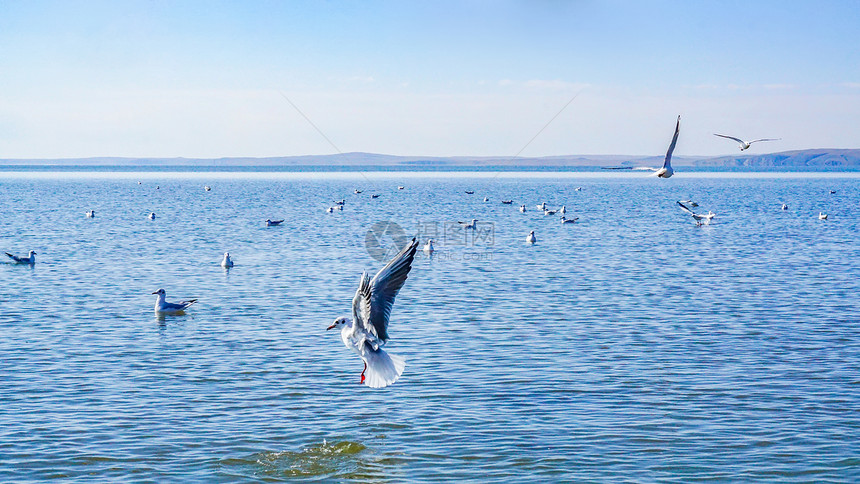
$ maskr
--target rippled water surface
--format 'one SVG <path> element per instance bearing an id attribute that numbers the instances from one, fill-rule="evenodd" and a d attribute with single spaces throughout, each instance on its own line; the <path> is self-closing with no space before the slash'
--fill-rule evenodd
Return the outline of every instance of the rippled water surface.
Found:
<path id="1" fill-rule="evenodd" d="M 0 263 L 0 482 L 39 480 L 206 482 L 303 480 L 373 482 L 746 481 L 799 482 L 858 482 L 860 471 L 860 180 L 856 176 L 792 177 L 699 174 L 663 180 L 632 174 L 474 176 L 434 174 L 196 174 L 12 173 L 0 173 L 0 251 L 38 253 L 35 267 Z M 405 235 L 435 236 L 438 251 L 432 258 L 420 255 L 394 307 L 387 350 L 407 358 L 406 372 L 393 387 L 376 391 L 357 384 L 363 364 L 326 327 L 338 316 L 347 315 L 361 271 L 382 267 L 374 257 L 402 240 Z M 170 300 L 200 298 L 185 316 L 156 318 L 151 291 L 164 287 Z M 713 226 L 697 228 L 674 202 L 688 198 L 717 213 Z M 543 201 L 581 219 L 565 226 L 534 208 Z M 477 234 L 453 230 L 452 221 L 479 219 Z M 218 266 L 226 250 L 237 264 L 227 272 Z M 326 214 L 324 208 L 345 197 L 345 211 Z M 264 227 L 265 218 L 286 218 L 283 227 Z M 535 230 L 539 243 L 526 245 L 528 231 Z"/>

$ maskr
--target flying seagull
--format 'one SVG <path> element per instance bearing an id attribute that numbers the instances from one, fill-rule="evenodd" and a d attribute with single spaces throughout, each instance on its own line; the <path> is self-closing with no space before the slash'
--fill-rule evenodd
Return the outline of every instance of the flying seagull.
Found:
<path id="1" fill-rule="evenodd" d="M 715 217 L 714 213 L 710 211 L 706 214 L 699 214 L 695 213 L 683 204 L 681 202 L 677 202 L 683 211 L 687 213 L 692 216 L 695 221 L 697 226 L 710 224 L 711 219 Z"/>
<path id="2" fill-rule="evenodd" d="M 647 167 L 636 167 L 637 170 L 650 170 L 655 172 L 654 175 L 663 178 L 669 178 L 675 173 L 671 165 L 671 158 L 676 145 L 679 133 L 680 115 L 679 115 L 676 122 L 676 125 L 673 137 L 666 154 L 662 167 L 658 169 Z"/>
<path id="3" fill-rule="evenodd" d="M 344 345 L 358 354 L 366 365 L 361 374 L 360 384 L 365 384 L 372 388 L 383 388 L 396 382 L 405 368 L 405 361 L 402 357 L 387 354 L 382 348 L 389 338 L 388 329 L 390 314 L 397 294 L 407 279 L 418 245 L 418 241 L 414 238 L 402 250 L 371 279 L 367 272 L 363 272 L 358 289 L 353 299 L 352 319 L 341 317 L 335 320 L 326 330 L 339 328 Z"/>
<path id="4" fill-rule="evenodd" d="M 151 294 L 157 295 L 155 306 L 155 312 L 165 314 L 177 314 L 182 312 L 197 301 L 197 299 L 192 299 L 175 303 L 166 302 L 165 297 L 165 289 L 159 289 Z"/>
<path id="5" fill-rule="evenodd" d="M 20 264 L 28 264 L 32 265 L 35 264 L 36 260 L 35 256 L 37 252 L 30 250 L 27 257 L 19 257 L 9 253 L 5 251 L 5 253 L 9 258 L 13 259 L 15 263 Z"/>
<path id="6" fill-rule="evenodd" d="M 720 137 L 730 139 L 736 141 L 739 145 L 741 151 L 743 151 L 750 148 L 751 144 L 758 142 L 781 140 L 779 139 L 766 138 L 753 140 L 749 142 L 746 142 L 743 140 L 735 137 L 724 135 L 714 133 L 714 135 Z"/>

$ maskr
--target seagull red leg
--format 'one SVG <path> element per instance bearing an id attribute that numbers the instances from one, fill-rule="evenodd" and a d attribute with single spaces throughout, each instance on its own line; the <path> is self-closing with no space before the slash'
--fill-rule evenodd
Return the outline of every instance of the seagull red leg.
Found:
<path id="1" fill-rule="evenodd" d="M 365 372 L 367 368 L 367 365 L 365 361 L 364 365 L 364 369 L 361 374 L 360 384 L 363 384 L 365 381 Z"/>

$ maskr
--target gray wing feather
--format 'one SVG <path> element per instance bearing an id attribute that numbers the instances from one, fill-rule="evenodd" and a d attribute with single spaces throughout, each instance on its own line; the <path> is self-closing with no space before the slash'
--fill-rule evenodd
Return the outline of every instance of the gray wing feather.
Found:
<path id="1" fill-rule="evenodd" d="M 749 144 L 751 144 L 757 142 L 765 141 L 769 141 L 780 140 L 778 139 L 767 138 L 763 139 L 757 139 L 749 142 Z"/>
<path id="2" fill-rule="evenodd" d="M 715 136 L 721 137 L 733 140 L 739 143 L 744 143 L 744 141 L 738 138 L 733 137 L 725 135 L 718 134 L 714 133 Z"/>
<path id="3" fill-rule="evenodd" d="M 386 342 L 389 338 L 387 331 L 391 310 L 396 296 L 406 280 L 418 246 L 418 241 L 414 237 L 409 244 L 371 279 L 367 274 L 363 274 L 359 288 L 353 301 L 353 310 L 359 323 L 368 331 L 377 336 L 381 340 Z"/>
<path id="4" fill-rule="evenodd" d="M 684 212 L 685 212 L 691 215 L 695 216 L 696 214 L 683 204 L 679 201 L 678 204 Z"/>
<path id="5" fill-rule="evenodd" d="M 21 258 L 7 252 L 5 252 L 5 254 L 16 262 L 20 262 L 21 260 Z"/>
<path id="6" fill-rule="evenodd" d="M 669 147 L 664 161 L 663 168 L 665 168 L 669 166 L 673 152 L 675 148 L 679 133 L 680 114 L 677 119 L 676 125 L 672 141 Z"/>

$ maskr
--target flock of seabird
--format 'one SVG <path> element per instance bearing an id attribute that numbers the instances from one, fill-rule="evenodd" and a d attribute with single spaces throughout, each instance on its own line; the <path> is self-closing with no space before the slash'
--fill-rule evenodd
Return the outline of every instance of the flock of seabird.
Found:
<path id="1" fill-rule="evenodd" d="M 347 348 L 354 351 L 363 360 L 365 367 L 361 374 L 359 383 L 375 388 L 387 387 L 397 381 L 405 367 L 405 360 L 401 357 L 387 353 L 383 348 L 389 337 L 388 332 L 389 318 L 396 296 L 404 284 L 410 271 L 419 243 L 414 237 L 405 247 L 372 278 L 365 271 L 362 275 L 352 305 L 352 318 L 339 317 L 327 329 L 339 329 L 342 341 Z M 164 288 L 151 293 L 156 295 L 155 311 L 159 314 L 181 314 L 198 300 L 191 299 L 174 303 L 166 301 Z M 658 178 L 669 178 L 675 173 L 670 161 L 678 139 L 680 124 L 680 116 L 678 116 L 673 136 L 665 157 L 663 165 L 659 168 L 636 168 L 652 170 Z M 692 217 L 697 226 L 708 225 L 716 215 L 711 211 L 701 214 L 692 210 L 699 205 L 691 200 L 681 200 L 676 203 L 683 212 Z M 547 216 L 561 215 L 561 224 L 574 224 L 580 217 L 567 218 L 566 204 L 557 209 L 550 209 L 545 202 L 535 207 Z M 31 250 L 27 257 L 21 257 L 5 252 L 17 264 L 35 264 L 36 252 Z M 777 140 L 772 138 L 757 139 L 749 142 L 730 136 L 714 134 L 738 142 L 742 151 L 748 149 L 752 143 Z M 225 252 L 220 265 L 226 269 L 235 266 L 229 252 Z M 476 218 L 469 222 L 457 222 L 465 230 L 476 230 L 478 222 Z M 424 253 L 431 254 L 435 251 L 433 239 L 428 239 L 423 247 Z M 340 200 L 325 210 L 330 213 L 343 208 L 346 200 Z M 534 244 L 538 241 L 533 229 L 526 237 L 527 244 Z M 265 226 L 278 226 L 285 221 L 266 219 Z M 86 211 L 86 218 L 95 218 L 95 210 Z M 501 204 L 512 205 L 514 200 L 501 200 Z M 818 219 L 827 220 L 827 215 L 820 211 Z M 526 213 L 526 204 L 521 204 L 518 211 Z M 157 214 L 150 212 L 147 217 L 154 221 Z M 379 194 L 371 194 L 369 198 L 378 199 Z M 355 189 L 354 194 L 361 194 L 363 190 Z M 474 190 L 466 190 L 466 194 L 474 194 Z M 211 187 L 207 185 L 204 191 L 211 191 Z M 788 206 L 783 203 L 782 210 L 787 210 Z M 405 186 L 398 186 L 397 190 L 404 190 Z M 489 197 L 483 197 L 485 202 L 489 201 Z M 581 191 L 581 186 L 574 191 Z"/>

